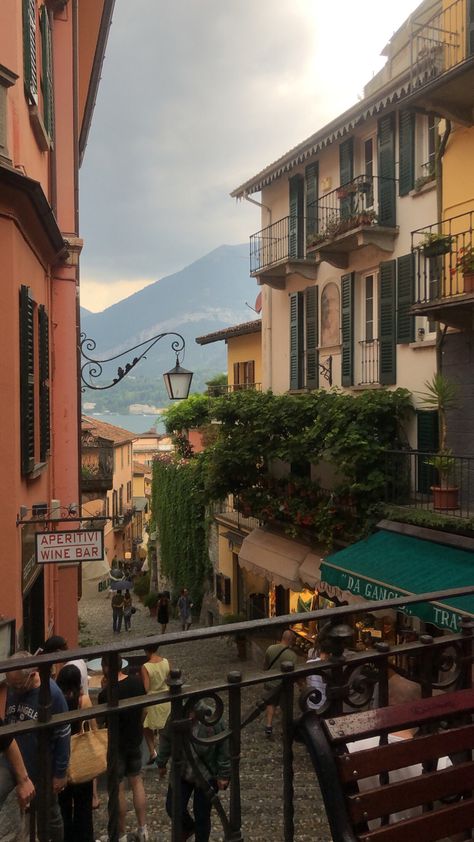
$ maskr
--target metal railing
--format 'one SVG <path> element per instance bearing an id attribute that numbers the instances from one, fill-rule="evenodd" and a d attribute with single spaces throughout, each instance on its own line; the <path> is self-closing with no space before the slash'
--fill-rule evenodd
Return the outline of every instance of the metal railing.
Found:
<path id="1" fill-rule="evenodd" d="M 468 12 L 468 0 L 456 0 L 448 5 L 443 4 L 427 21 L 421 18 L 413 20 L 412 25 L 410 43 L 410 59 L 411 73 L 410 78 L 412 91 L 419 87 L 427 84 L 458 65 L 468 57 L 469 51 L 466 28 Z"/>
<path id="2" fill-rule="evenodd" d="M 411 451 L 389 451 L 386 455 L 386 470 L 388 478 L 386 486 L 385 501 L 391 504 L 441 513 L 458 518 L 474 518 L 474 457 L 452 455 L 449 451 L 445 454 L 413 450 Z"/>
<path id="3" fill-rule="evenodd" d="M 218 397 L 230 394 L 239 391 L 262 391 L 262 384 L 259 382 L 254 382 L 252 383 L 232 384 L 214 385 L 208 386 L 207 393 L 208 397 Z"/>
<path id="4" fill-rule="evenodd" d="M 242 812 L 241 754 L 247 748 L 241 737 L 245 728 L 262 714 L 268 693 L 263 687 L 265 682 L 281 681 L 282 740 L 281 771 L 272 784 L 273 789 L 283 780 L 283 790 L 279 808 L 274 806 L 274 827 L 283 826 L 284 842 L 294 841 L 295 805 L 293 741 L 298 714 L 295 709 L 295 689 L 309 674 L 321 674 L 326 682 L 327 696 L 321 715 L 336 716 L 344 712 L 364 709 L 375 704 L 387 706 L 389 669 L 421 685 L 421 696 L 431 696 L 434 690 L 449 691 L 472 686 L 473 622 L 457 615 L 458 632 L 433 639 L 430 635 L 416 636 L 408 627 L 399 629 L 397 640 L 375 642 L 369 633 L 354 647 L 353 628 L 365 627 L 368 610 L 372 626 L 383 628 L 388 611 L 416 614 L 422 603 L 432 603 L 474 593 L 473 586 L 322 610 L 183 632 L 177 632 L 68 651 L 68 658 L 95 659 L 102 656 L 107 664 L 107 704 L 51 716 L 50 670 L 53 664 L 64 660 L 64 653 L 0 661 L 0 672 L 23 669 L 38 671 L 40 678 L 38 718 L 0 727 L 0 735 L 34 734 L 38 741 L 38 763 L 37 796 L 32 806 L 30 841 L 48 842 L 51 793 L 51 728 L 92 718 L 105 718 L 108 730 L 108 837 L 111 842 L 118 842 L 118 784 L 120 713 L 170 701 L 171 705 L 169 728 L 171 742 L 172 842 L 180 842 L 182 835 L 181 775 L 185 761 L 191 765 L 196 782 L 208 791 L 223 828 L 225 841 L 243 842 L 246 819 Z M 169 691 L 119 700 L 118 681 L 121 654 L 137 665 L 144 659 L 128 655 L 155 642 L 168 647 L 179 643 L 199 647 L 205 641 L 219 636 L 280 637 L 281 628 L 292 624 L 310 622 L 328 640 L 332 654 L 326 661 L 298 666 L 283 661 L 280 670 L 242 672 L 236 669 L 207 685 L 185 686 L 179 669 L 171 670 L 168 681 Z M 230 748 L 230 796 L 228 802 L 208 788 L 196 763 L 195 746 L 215 745 L 225 740 Z M 193 732 L 190 714 L 199 700 L 205 700 L 209 709 L 201 715 L 212 736 L 197 739 Z M 309 700 L 321 701 L 310 687 L 299 693 L 299 707 L 305 711 Z M 248 703 L 251 688 L 261 688 L 261 701 Z M 220 735 L 212 735 L 212 725 L 223 717 L 225 726 Z M 358 617 L 363 620 L 361 625 L 348 626 Z"/>
<path id="5" fill-rule="evenodd" d="M 225 517 L 230 523 L 238 528 L 244 528 L 250 531 L 255 528 L 261 525 L 261 521 L 257 518 L 250 515 L 243 514 L 239 505 L 239 498 L 235 495 L 231 495 L 224 501 L 213 503 L 209 508 L 210 514 L 216 516 L 221 515 Z"/>
<path id="6" fill-rule="evenodd" d="M 368 340 L 363 340 L 359 343 L 361 351 L 361 379 L 358 385 L 379 383 L 379 340 L 375 338 Z"/>
<path id="7" fill-rule="evenodd" d="M 394 199 L 395 179 L 362 174 L 325 195 L 323 200 L 318 203 L 318 225 L 317 232 L 307 246 L 316 246 L 320 243 L 334 238 L 360 227 L 370 227 L 376 225 L 395 227 L 395 203 Z M 393 195 L 387 205 L 390 209 L 390 218 L 385 219 L 381 211 L 382 206 L 381 193 L 384 189 L 390 190 Z"/>
<path id="8" fill-rule="evenodd" d="M 290 260 L 309 260 L 314 261 L 314 256 L 307 254 L 305 244 L 306 231 L 318 229 L 315 218 L 310 219 L 302 216 L 287 216 L 268 226 L 250 237 L 250 273 L 255 274 L 277 264 Z"/>
<path id="9" fill-rule="evenodd" d="M 474 239 L 473 235 L 474 219 L 474 211 L 469 211 L 438 223 L 411 231 L 412 249 L 415 256 L 415 303 L 427 303 L 444 299 L 451 299 L 461 295 L 474 292 Z"/>

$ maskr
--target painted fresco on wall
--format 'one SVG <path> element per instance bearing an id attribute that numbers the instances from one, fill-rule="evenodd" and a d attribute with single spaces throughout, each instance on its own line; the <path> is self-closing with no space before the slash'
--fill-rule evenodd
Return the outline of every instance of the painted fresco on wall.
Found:
<path id="1" fill-rule="evenodd" d="M 340 306 L 339 287 L 334 283 L 328 283 L 324 288 L 321 297 L 321 346 L 332 346 L 340 344 Z"/>

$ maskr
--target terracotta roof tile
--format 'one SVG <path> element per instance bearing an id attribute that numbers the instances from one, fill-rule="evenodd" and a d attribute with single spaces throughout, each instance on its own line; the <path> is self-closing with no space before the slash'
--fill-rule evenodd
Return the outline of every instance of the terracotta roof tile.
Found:
<path id="1" fill-rule="evenodd" d="M 83 429 L 87 430 L 96 435 L 109 440 L 117 444 L 134 441 L 138 436 L 125 429 L 108 423 L 93 417 L 82 415 L 81 425 Z"/>

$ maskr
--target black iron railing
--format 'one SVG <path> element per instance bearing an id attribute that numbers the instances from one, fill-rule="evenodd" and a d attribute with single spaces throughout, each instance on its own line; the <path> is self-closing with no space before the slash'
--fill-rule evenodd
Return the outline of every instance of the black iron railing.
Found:
<path id="1" fill-rule="evenodd" d="M 208 397 L 218 397 L 227 395 L 239 391 L 262 391 L 262 384 L 258 381 L 253 383 L 229 384 L 208 386 L 207 393 Z"/>
<path id="2" fill-rule="evenodd" d="M 469 46 L 466 28 L 468 0 L 457 0 L 448 5 L 443 3 L 441 9 L 427 19 L 422 17 L 412 20 L 410 44 L 411 76 L 411 90 L 427 84 L 458 65 L 469 56 Z"/>
<path id="3" fill-rule="evenodd" d="M 316 247 L 321 243 L 352 231 L 357 228 L 378 225 L 390 227 L 395 227 L 395 204 L 394 199 L 396 183 L 394 179 L 362 174 L 325 195 L 318 205 L 318 224 L 317 231 L 307 243 L 308 247 Z M 387 191 L 391 196 L 387 195 L 388 203 L 382 202 L 383 191 Z M 385 208 L 390 210 L 388 217 Z"/>
<path id="4" fill-rule="evenodd" d="M 257 518 L 243 513 L 239 504 L 239 499 L 237 495 L 229 495 L 225 501 L 217 502 L 210 507 L 210 513 L 216 516 L 222 515 L 239 529 L 243 527 L 249 531 L 261 525 L 261 521 Z"/>
<path id="5" fill-rule="evenodd" d="M 173 669 L 168 680 L 169 691 L 118 701 L 119 657 L 124 654 L 133 663 L 133 653 L 154 641 L 154 636 L 70 651 L 68 657 L 94 659 L 103 656 L 108 666 L 107 704 L 51 717 L 49 680 L 51 665 L 65 658 L 63 653 L 0 662 L 0 672 L 37 669 L 41 679 L 38 719 L 24 721 L 0 728 L 0 734 L 36 733 L 40 745 L 38 791 L 33 807 L 31 840 L 35 840 L 34 825 L 36 820 L 38 842 L 48 842 L 51 747 L 47 734 L 56 725 L 97 717 L 105 718 L 109 734 L 108 749 L 108 839 L 112 842 L 118 841 L 118 740 L 121 710 L 142 709 L 149 705 L 171 701 L 170 729 L 172 753 L 171 776 L 174 792 L 172 807 L 172 842 L 182 840 L 180 788 L 179 783 L 184 760 L 190 763 L 197 781 L 203 784 L 193 751 L 196 741 L 188 715 L 199 700 L 205 700 L 209 709 L 203 716 L 209 727 L 223 716 L 227 727 L 218 737 L 200 738 L 199 743 L 229 740 L 231 762 L 229 802 L 225 802 L 215 793 L 212 800 L 223 828 L 225 839 L 234 842 L 253 837 L 244 833 L 245 821 L 241 800 L 241 754 L 244 748 L 241 736 L 246 727 L 263 713 L 267 693 L 262 684 L 281 680 L 282 738 L 281 769 L 272 784 L 273 791 L 283 782 L 281 808 L 275 808 L 274 827 L 283 827 L 284 842 L 293 842 L 295 810 L 293 747 L 294 724 L 298 714 L 294 704 L 297 687 L 310 674 L 322 674 L 327 686 L 327 697 L 321 715 L 331 716 L 372 706 L 376 697 L 380 706 L 388 705 L 388 678 L 390 669 L 421 685 L 422 696 L 429 696 L 436 690 L 448 691 L 472 685 L 473 623 L 458 616 L 458 632 L 434 639 L 428 635 L 417 636 L 407 627 L 412 642 L 406 642 L 405 629 L 399 630 L 398 640 L 376 642 L 368 630 L 355 648 L 350 618 L 365 617 L 370 609 L 371 624 L 382 627 L 388 611 L 415 613 L 423 602 L 437 603 L 443 599 L 474 593 L 474 586 L 432 593 L 295 614 L 255 621 L 156 636 L 156 641 L 168 647 L 185 642 L 189 646 L 202 647 L 203 641 L 224 635 L 279 636 L 279 629 L 295 623 L 312 623 L 329 642 L 332 653 L 328 661 L 295 667 L 289 662 L 282 662 L 281 671 L 234 670 L 209 685 L 185 686 L 180 670 Z M 262 701 L 248 705 L 248 690 L 262 687 Z M 299 707 L 305 711 L 310 695 L 310 689 L 299 693 Z"/>
<path id="6" fill-rule="evenodd" d="M 308 259 L 314 262 L 314 256 L 308 255 L 305 244 L 306 232 L 310 230 L 316 230 L 315 216 L 310 219 L 302 216 L 287 216 L 268 226 L 250 237 L 250 274 L 255 274 L 272 266 L 291 260 L 303 260 Z"/>
<path id="7" fill-rule="evenodd" d="M 361 378 L 358 385 L 379 383 L 379 339 L 360 340 L 361 358 Z"/>
<path id="8" fill-rule="evenodd" d="M 474 219 L 474 210 L 445 220 L 439 224 L 434 224 L 412 231 L 412 249 L 416 262 L 415 302 L 420 304 L 455 298 L 468 293 L 474 293 L 474 239 L 473 235 Z"/>
<path id="9" fill-rule="evenodd" d="M 443 513 L 457 518 L 470 518 L 474 516 L 474 457 L 457 456 L 447 452 L 443 454 L 413 450 L 414 451 L 391 451 L 386 454 L 386 463 L 388 480 L 386 487 L 386 502 L 402 506 Z"/>

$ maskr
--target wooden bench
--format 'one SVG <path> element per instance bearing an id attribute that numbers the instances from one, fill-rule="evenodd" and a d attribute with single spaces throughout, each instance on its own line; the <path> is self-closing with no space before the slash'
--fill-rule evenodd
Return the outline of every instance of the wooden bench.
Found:
<path id="1" fill-rule="evenodd" d="M 436 840 L 473 838 L 474 816 L 474 718 L 474 690 L 462 690 L 412 702 L 323 720 L 312 712 L 304 713 L 296 728 L 308 748 L 319 782 L 334 842 L 432 842 Z M 420 729 L 416 736 L 406 739 L 388 736 L 415 727 Z M 372 737 L 373 748 L 355 744 Z"/>

